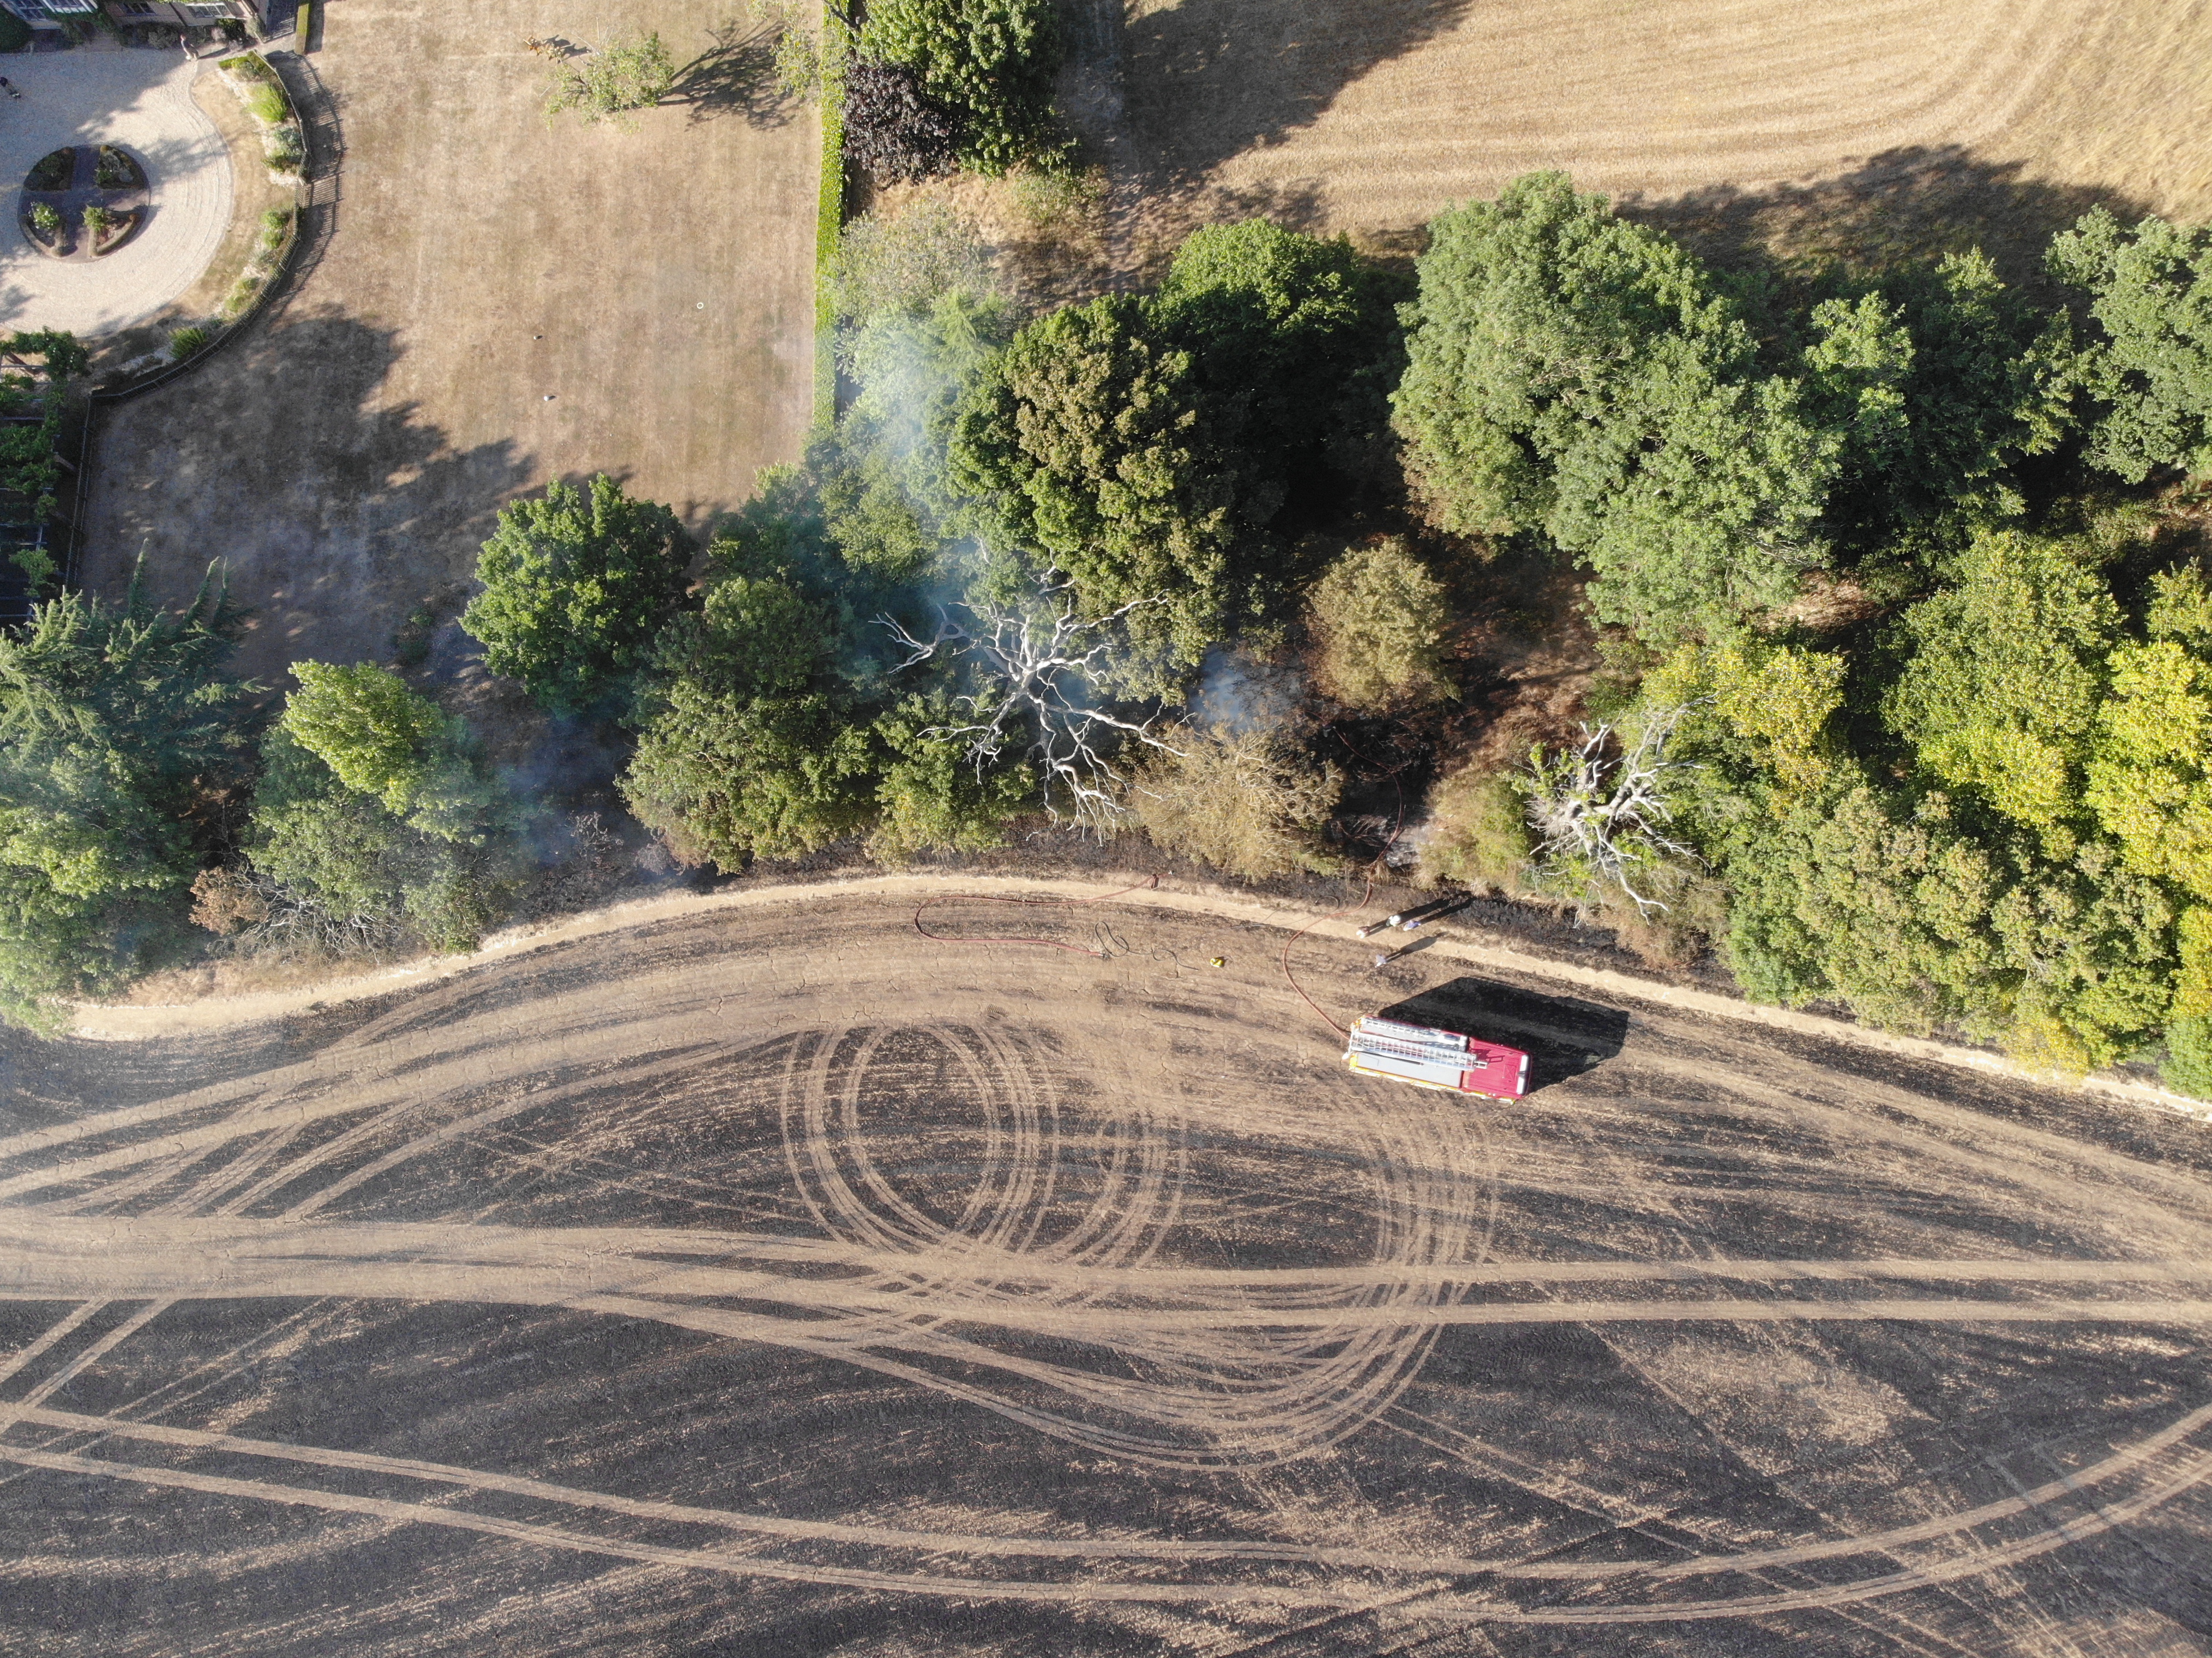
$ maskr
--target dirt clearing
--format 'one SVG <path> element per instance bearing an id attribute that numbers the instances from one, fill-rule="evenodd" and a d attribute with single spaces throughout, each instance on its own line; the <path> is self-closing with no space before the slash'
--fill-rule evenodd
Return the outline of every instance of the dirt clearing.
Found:
<path id="1" fill-rule="evenodd" d="M 1103 954 L 926 940 L 908 901 L 860 896 L 721 911 L 569 943 L 421 990 L 264 1026 L 131 1045 L 9 1042 L 0 1168 L 0 1351 L 10 1355 L 0 1498 L 0 1628 L 39 1651 L 152 1655 L 187 1644 L 324 1655 L 552 1651 L 1107 1653 L 1585 1652 L 2176 1651 L 2212 1617 L 2197 1561 L 2212 1543 L 2212 1182 L 2196 1125 L 1582 994 L 1419 954 L 1377 975 L 1352 941 L 1302 940 L 1302 978 L 1322 1006 L 1474 1024 L 1534 1052 L 1536 1092 L 1519 1106 L 1477 1106 L 1348 1075 L 1332 1032 L 1281 981 L 1275 926 L 1111 904 L 1024 914 L 1024 928 Z M 949 938 L 1007 930 L 1003 905 L 940 903 L 928 923 Z"/>

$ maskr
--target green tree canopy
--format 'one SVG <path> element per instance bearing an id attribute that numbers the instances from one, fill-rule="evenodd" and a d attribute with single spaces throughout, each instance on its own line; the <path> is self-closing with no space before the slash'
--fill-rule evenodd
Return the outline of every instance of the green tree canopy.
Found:
<path id="1" fill-rule="evenodd" d="M 1267 607 L 1288 573 L 1270 531 L 1297 476 L 1323 495 L 1318 475 L 1334 439 L 1359 422 L 1359 389 L 1385 360 L 1394 337 L 1384 280 L 1364 269 L 1345 242 L 1325 242 L 1257 221 L 1200 231 L 1184 244 L 1162 289 L 1155 296 L 1110 295 L 1031 322 L 976 374 L 950 428 L 946 467 L 951 494 L 967 504 L 948 527 L 978 531 L 999 561 L 992 599 L 1010 603 L 1049 568 L 1072 578 L 1086 611 L 1102 615 L 1133 601 L 1159 601 L 1128 618 L 1133 654 L 1120 676 L 1124 689 L 1170 693 L 1214 641 Z"/>
<path id="2" fill-rule="evenodd" d="M 957 418 L 949 450 L 952 487 L 972 501 L 986 538 L 1025 582 L 1047 568 L 1066 572 L 1088 609 L 1101 614 L 1133 600 L 1166 599 L 1166 604 L 1134 613 L 1130 631 L 1154 685 L 1174 683 L 1224 631 L 1232 607 L 1232 561 L 1240 540 L 1255 535 L 1279 502 L 1279 490 L 1248 489 L 1236 452 L 1224 452 L 1202 417 L 1200 388 L 1190 354 L 1161 342 L 1141 299 L 1114 295 L 1049 315 L 1025 327 L 980 376 Z"/>
<path id="3" fill-rule="evenodd" d="M 1837 754 L 1829 735 L 1830 722 L 1844 703 L 1848 663 L 1844 657 L 1755 637 L 1717 646 L 1684 645 L 1657 666 L 1644 682 L 1644 700 L 1653 709 L 1681 709 L 1681 750 L 1696 752 L 1698 771 L 1719 774 L 1724 788 L 1763 783 L 1785 794 L 1800 795 L 1825 786 Z"/>
<path id="4" fill-rule="evenodd" d="M 2147 642 L 2124 642 L 2111 654 L 2111 692 L 2099 710 L 2094 750 L 2087 768 L 2086 801 L 2120 846 L 2130 869 L 2171 882 L 2203 902 L 2212 902 L 2212 599 L 2201 566 L 2187 565 L 2154 578 Z"/>
<path id="5" fill-rule="evenodd" d="M 865 720 L 830 670 L 837 625 L 832 612 L 803 592 L 799 566 L 811 551 L 804 524 L 764 511 L 744 520 L 738 542 L 720 550 L 735 562 L 713 586 L 701 610 L 672 620 L 656 648 L 653 675 L 641 700 L 639 744 L 620 786 L 633 812 L 683 860 L 736 872 L 752 857 L 799 857 L 864 827 L 870 815 L 868 778 L 873 757 Z"/>
<path id="6" fill-rule="evenodd" d="M 1814 339 L 1804 354 L 1810 412 L 1842 440 L 1838 477 L 1827 511 L 1838 535 L 1863 554 L 1893 536 L 1962 513 L 1987 519 L 2012 516 L 2024 506 L 2013 471 L 2023 458 L 2051 451 L 2065 431 L 2070 344 L 2064 317 L 2043 316 L 2005 288 L 1987 257 L 1977 252 L 1948 255 L 1936 265 L 1891 273 L 1875 291 L 1817 305 L 1810 319 Z"/>
<path id="7" fill-rule="evenodd" d="M 1887 723 L 1912 745 L 1920 764 L 1946 786 L 1970 790 L 2004 817 L 2039 829 L 2051 831 L 2081 811 L 2081 775 L 2104 684 L 2106 657 L 2119 631 L 2119 610 L 2098 573 L 2064 544 L 2005 531 L 1978 536 L 1960 561 L 1960 583 L 1912 606 L 1899 623 L 1898 644 L 1911 653 L 1884 705 Z"/>
<path id="8" fill-rule="evenodd" d="M 978 169 L 995 175 L 1044 151 L 1049 141 L 1053 85 L 1062 52 L 1051 0 L 878 0 L 867 9 L 859 42 L 862 54 L 914 69 L 927 94 L 958 112 L 963 118 L 963 160 Z"/>
<path id="9" fill-rule="evenodd" d="M 2127 873 L 2106 843 L 2088 841 L 2062 859 L 2045 859 L 2033 846 L 1983 841 L 1962 830 L 1944 796 L 1887 797 L 1846 769 L 1829 789 L 1741 819 L 1731 838 L 1726 869 L 1733 891 L 1725 956 L 1753 996 L 1795 1005 L 1825 997 L 1844 1001 L 1869 1023 L 1922 1034 L 1948 1023 L 2003 1041 L 2027 1061 L 2074 1072 L 2106 1063 L 2157 1036 L 2171 1006 L 2178 908 L 2157 883 Z"/>
<path id="10" fill-rule="evenodd" d="M 1011 819 L 1036 803 L 1037 790 L 1034 768 L 1024 762 L 978 768 L 951 729 L 969 722 L 970 716 L 940 689 L 933 695 L 908 696 L 876 721 L 875 735 L 887 755 L 874 795 L 881 816 L 867 845 L 872 854 L 890 863 L 904 862 L 921 852 L 978 850 L 1000 843 Z"/>
<path id="11" fill-rule="evenodd" d="M 1564 174 L 1519 179 L 1493 203 L 1475 203 L 1439 216 L 1419 266 L 1419 296 L 1407 310 L 1408 366 L 1393 401 L 1413 475 L 1443 526 L 1466 534 L 1539 528 L 1596 571 L 1589 601 L 1595 613 L 1665 642 L 1688 630 L 1730 630 L 1745 613 L 1782 603 L 1796 592 L 1801 573 L 1826 561 L 1820 522 L 1842 440 L 1815 425 L 1796 381 L 1760 373 L 1752 332 L 1698 264 L 1667 237 L 1616 218 L 1603 197 L 1577 194 Z"/>
<path id="12" fill-rule="evenodd" d="M 368 662 L 348 666 L 303 660 L 290 667 L 301 688 L 289 697 L 279 722 L 293 741 L 327 767 L 343 787 L 379 799 L 385 808 L 425 834 L 446 840 L 482 840 L 486 816 L 501 798 L 498 786 L 483 774 L 464 722 L 446 714 L 430 699 L 410 689 L 396 673 Z"/>
<path id="13" fill-rule="evenodd" d="M 1309 623 L 1321 647 L 1319 677 L 1324 689 L 1350 708 L 1373 710 L 1433 698 L 1449 692 L 1442 648 L 1451 611 L 1443 586 L 1423 563 L 1395 540 L 1349 550 L 1334 563 L 1309 595 Z"/>
<path id="14" fill-rule="evenodd" d="M 2134 483 L 2158 467 L 2172 466 L 2198 476 L 2212 471 L 2212 228 L 2184 228 L 2149 217 L 2128 230 L 2101 206 L 2052 241 L 2048 258 L 2051 272 L 2086 295 L 2098 334 L 2083 349 L 2079 366 L 2082 384 L 2103 407 L 2087 449 L 2090 461 Z"/>
<path id="15" fill-rule="evenodd" d="M 1390 354 L 1396 338 L 1393 277 L 1357 255 L 1346 239 L 1322 240 L 1255 219 L 1202 228 L 1182 242 L 1151 307 L 1164 338 L 1191 354 L 1208 404 L 1207 422 L 1233 430 L 1239 446 L 1255 455 L 1276 455 L 1279 476 L 1321 461 L 1325 446 L 1346 425 L 1383 422 L 1379 372 L 1397 367 Z M 1354 405 L 1361 393 L 1372 392 L 1377 405 L 1372 412 Z"/>
<path id="16" fill-rule="evenodd" d="M 677 76 L 676 65 L 656 32 L 617 39 L 576 61 L 563 61 L 553 70 L 545 109 L 549 118 L 567 111 L 575 111 L 586 124 L 609 120 L 617 126 L 631 125 L 632 112 L 658 104 L 673 88 Z"/>
<path id="17" fill-rule="evenodd" d="M 223 674 L 240 622 L 212 579 L 181 612 L 156 611 L 135 580 L 120 608 L 74 592 L 38 606 L 21 633 L 0 634 L 0 1011 L 33 1017 L 40 997 L 110 982 L 178 916 L 199 861 L 195 818 L 204 803 L 241 771 L 240 685 Z"/>
<path id="18" fill-rule="evenodd" d="M 660 622 L 684 591 L 690 544 L 672 512 L 662 505 L 630 500 L 617 482 L 602 473 L 584 489 L 556 481 L 541 498 L 519 500 L 501 509 L 496 531 L 483 547 L 476 575 L 483 588 L 460 617 L 463 627 L 485 646 L 485 661 L 491 671 L 519 679 L 540 704 L 556 711 L 581 711 L 604 700 L 645 660 Z"/>
<path id="19" fill-rule="evenodd" d="M 428 831 L 386 805 L 382 791 L 350 786 L 325 759 L 299 741 L 288 724 L 281 721 L 267 737 L 244 849 L 256 869 L 363 940 L 378 943 L 414 938 L 441 950 L 472 949 L 502 910 L 521 868 L 515 841 L 495 824 L 459 836 Z"/>
<path id="20" fill-rule="evenodd" d="M 947 450 L 963 399 L 1012 333 L 1009 311 L 999 299 L 956 288 L 940 295 L 920 314 L 897 309 L 881 313 L 851 335 L 847 361 L 858 391 L 832 433 L 810 446 L 806 466 L 817 484 L 826 532 L 847 565 L 879 584 L 922 580 L 958 507 L 947 485 Z"/>
<path id="21" fill-rule="evenodd" d="M 832 697 L 818 692 L 751 697 L 689 677 L 678 677 L 659 693 L 621 786 L 630 810 L 685 863 L 712 863 L 726 872 L 738 872 L 752 857 L 798 858 L 864 827 L 870 816 L 868 779 L 872 758 L 866 730 L 852 723 Z"/>

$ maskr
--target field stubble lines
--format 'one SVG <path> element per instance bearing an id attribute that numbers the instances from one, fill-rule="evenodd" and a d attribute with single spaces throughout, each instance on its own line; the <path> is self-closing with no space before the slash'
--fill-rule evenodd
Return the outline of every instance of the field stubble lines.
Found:
<path id="1" fill-rule="evenodd" d="M 1588 186 L 1666 191 L 1718 181 L 1753 184 L 1826 172 L 1899 147 L 1977 146 L 2008 134 L 2112 9 L 1963 0 L 1963 3 L 1836 4 L 1809 12 L 1770 1 L 1725 9 L 1683 2 L 1625 27 L 1614 6 L 1478 9 L 1449 33 L 1378 66 L 1338 94 L 1315 122 L 1221 162 L 1214 176 L 1229 187 L 1274 177 L 1310 179 L 1334 201 L 1334 218 L 1378 225 L 1425 218 L 1451 200 L 1490 194 L 1511 174 L 1540 166 L 1570 166 Z"/>

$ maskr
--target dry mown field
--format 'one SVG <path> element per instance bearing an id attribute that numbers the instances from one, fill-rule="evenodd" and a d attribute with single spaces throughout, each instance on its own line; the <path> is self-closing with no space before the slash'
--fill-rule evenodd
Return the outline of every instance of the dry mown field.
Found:
<path id="1" fill-rule="evenodd" d="M 1516 173 L 1565 167 L 1583 185 L 1679 214 L 1768 221 L 1760 230 L 1818 234 L 1847 246 L 1868 240 L 2039 241 L 2048 225 L 2097 198 L 2190 217 L 2212 216 L 2212 6 L 2194 0 L 1132 0 L 1121 56 L 1129 128 L 1125 169 L 1206 218 L 1248 210 L 1385 237 L 1418 226 L 1450 202 L 1491 195 Z"/>
<path id="2" fill-rule="evenodd" d="M 353 0 L 329 9 L 313 62 L 337 102 L 346 145 L 336 230 L 325 256 L 290 303 L 191 374 L 116 413 L 104 436 L 85 574 L 90 586 L 117 587 L 143 547 L 157 589 L 186 592 L 211 557 L 226 559 L 234 593 L 258 611 L 240 666 L 270 677 L 295 656 L 388 658 L 394 626 L 422 598 L 466 576 L 500 503 L 554 478 L 609 470 L 699 526 L 748 496 L 757 466 L 793 456 L 811 412 L 813 220 L 819 131 L 812 113 L 765 100 L 763 54 L 747 48 L 744 1 L 661 0 L 611 8 L 574 0 L 496 0 L 460 8 L 420 0 Z M 623 28 L 657 28 L 688 73 L 683 101 L 646 113 L 634 132 L 542 118 L 545 60 L 524 49 L 531 37 L 595 43 Z"/>

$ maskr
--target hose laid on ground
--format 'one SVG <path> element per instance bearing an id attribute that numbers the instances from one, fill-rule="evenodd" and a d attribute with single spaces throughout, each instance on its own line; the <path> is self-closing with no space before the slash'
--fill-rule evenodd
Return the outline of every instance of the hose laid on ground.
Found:
<path id="1" fill-rule="evenodd" d="M 1358 903 L 1329 915 L 1311 920 L 1285 940 L 1280 960 L 1281 970 L 1290 986 L 1310 1008 L 1341 1035 L 1349 1036 L 1348 1029 L 1334 1019 L 1298 984 L 1290 969 L 1289 958 L 1291 948 L 1304 933 L 1324 920 L 1338 920 L 1357 913 L 1370 901 L 1374 884 L 1372 876 L 1368 876 L 1365 882 L 1365 889 Z"/>

